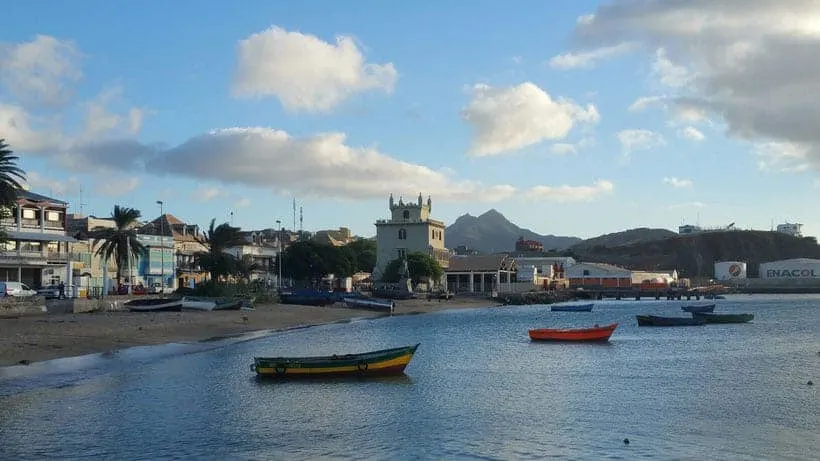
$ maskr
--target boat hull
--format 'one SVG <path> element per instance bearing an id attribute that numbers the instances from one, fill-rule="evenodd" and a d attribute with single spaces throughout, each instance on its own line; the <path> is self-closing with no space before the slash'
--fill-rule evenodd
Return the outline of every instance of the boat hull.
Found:
<path id="1" fill-rule="evenodd" d="M 638 326 L 663 327 L 688 326 L 694 326 L 703 325 L 707 322 L 697 318 L 681 317 L 665 317 L 649 315 L 636 315 Z"/>
<path id="2" fill-rule="evenodd" d="M 714 311 L 716 304 L 709 304 L 707 305 L 698 305 L 682 306 L 681 309 L 682 311 L 692 313 L 696 312 L 703 313 L 710 313 Z"/>
<path id="3" fill-rule="evenodd" d="M 227 298 L 194 297 L 193 297 L 182 297 L 182 308 L 186 310 L 212 311 L 217 310 L 238 310 L 242 307 L 243 301 L 241 300 L 234 300 Z"/>
<path id="4" fill-rule="evenodd" d="M 615 323 L 606 326 L 580 329 L 533 329 L 528 331 L 530 339 L 534 341 L 544 341 L 565 342 L 569 341 L 576 342 L 607 342 L 619 324 Z"/>
<path id="5" fill-rule="evenodd" d="M 693 318 L 701 320 L 705 323 L 712 324 L 722 324 L 745 323 L 752 321 L 754 318 L 754 314 L 749 314 L 745 313 L 739 314 L 725 314 L 703 313 L 692 313 Z"/>
<path id="6" fill-rule="evenodd" d="M 316 306 L 325 306 L 333 304 L 338 300 L 338 296 L 332 292 L 324 292 L 308 289 L 306 290 L 284 291 L 279 292 L 280 303 L 285 304 L 305 305 Z"/>
<path id="7" fill-rule="evenodd" d="M 182 300 L 178 299 L 174 300 L 158 299 L 136 299 L 125 302 L 124 306 L 131 311 L 136 312 L 150 312 L 173 311 L 182 311 Z"/>
<path id="8" fill-rule="evenodd" d="M 593 304 L 585 304 L 583 305 L 578 305 L 556 306 L 552 306 L 550 311 L 563 312 L 591 312 L 593 308 Z"/>
<path id="9" fill-rule="evenodd" d="M 371 298 L 343 297 L 342 300 L 347 306 L 351 308 L 373 310 L 392 313 L 395 309 L 395 302 L 391 300 L 386 300 Z"/>
<path id="10" fill-rule="evenodd" d="M 348 377 L 352 376 L 361 377 L 401 375 L 413 357 L 419 344 L 416 345 L 355 354 L 312 357 L 255 357 L 250 369 L 262 377 L 280 379 L 320 378 L 335 377 Z"/>

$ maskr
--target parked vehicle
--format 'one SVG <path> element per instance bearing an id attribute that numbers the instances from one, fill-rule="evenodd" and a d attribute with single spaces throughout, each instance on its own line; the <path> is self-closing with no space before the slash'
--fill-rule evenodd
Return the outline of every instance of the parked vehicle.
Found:
<path id="1" fill-rule="evenodd" d="M 4 281 L 0 283 L 0 293 L 3 296 L 13 296 L 17 297 L 36 296 L 38 293 L 34 290 L 30 288 L 25 284 L 20 282 Z"/>
<path id="2" fill-rule="evenodd" d="M 36 294 L 43 297 L 47 299 L 57 299 L 59 296 L 59 285 L 49 285 L 42 288 L 36 290 Z M 70 285 L 65 285 L 64 290 L 64 296 L 67 298 L 72 298 L 76 297 L 75 292 L 75 287 Z"/>
<path id="3" fill-rule="evenodd" d="M 148 293 L 144 285 L 139 284 L 134 286 L 131 290 L 131 294 L 138 295 L 144 295 Z M 123 284 L 118 288 L 117 294 L 121 295 L 125 295 L 129 293 L 129 284 Z"/>

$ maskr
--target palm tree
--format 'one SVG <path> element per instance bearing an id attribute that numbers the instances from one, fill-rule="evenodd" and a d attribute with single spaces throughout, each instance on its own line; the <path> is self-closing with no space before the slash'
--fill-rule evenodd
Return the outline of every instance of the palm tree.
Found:
<path id="1" fill-rule="evenodd" d="M 206 252 L 202 252 L 196 255 L 198 263 L 201 267 L 209 271 L 212 280 L 216 280 L 221 276 L 230 274 L 235 266 L 235 262 L 236 258 L 232 255 L 225 252 L 229 248 L 247 243 L 242 235 L 240 228 L 231 226 L 227 222 L 216 226 L 215 218 L 211 220 L 209 228 L 205 234 L 202 243 L 210 249 Z"/>
<path id="2" fill-rule="evenodd" d="M 137 240 L 136 224 L 141 216 L 141 211 L 116 205 L 111 216 L 115 224 L 114 228 L 97 227 L 91 231 L 90 236 L 96 240 L 95 245 L 96 249 L 95 254 L 103 257 L 103 261 L 110 261 L 112 256 L 118 265 L 116 274 L 118 287 L 120 286 L 124 268 L 130 257 L 134 259 L 145 252 L 145 246 Z"/>
<path id="3" fill-rule="evenodd" d="M 18 156 L 14 155 L 13 152 L 3 138 L 0 138 L 0 206 L 10 207 L 15 205 L 18 197 L 18 193 L 22 188 L 21 181 L 25 182 L 25 172 L 17 166 Z"/>
<path id="4" fill-rule="evenodd" d="M 253 273 L 253 272 L 261 270 L 265 267 L 255 261 L 252 255 L 244 255 L 241 260 L 236 260 L 234 266 L 234 274 L 249 282 Z"/>

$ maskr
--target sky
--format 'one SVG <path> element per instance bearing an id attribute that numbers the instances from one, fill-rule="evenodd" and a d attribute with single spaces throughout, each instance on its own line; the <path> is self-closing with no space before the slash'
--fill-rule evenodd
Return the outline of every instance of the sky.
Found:
<path id="1" fill-rule="evenodd" d="M 30 190 L 67 201 L 72 212 L 108 217 L 116 204 L 139 209 L 147 220 L 164 211 L 203 227 L 214 219 L 247 229 L 294 227 L 293 202 L 302 212 L 305 231 L 348 227 L 357 235 L 374 236 L 376 220 L 389 217 L 388 195 L 415 201 L 419 193 L 432 198 L 432 216 L 449 224 L 462 214 L 480 215 L 493 207 L 518 225 L 540 233 L 586 238 L 637 227 L 660 227 L 675 230 L 683 223 L 767 230 L 781 222 L 801 222 L 807 235 L 820 235 L 820 219 L 814 199 L 820 194 L 820 60 L 820 3 L 812 0 L 768 1 L 702 0 L 545 2 L 541 0 L 401 2 L 299 2 L 183 0 L 134 2 L 33 0 L 6 4 L 0 50 L 0 134 L 20 158 Z"/>

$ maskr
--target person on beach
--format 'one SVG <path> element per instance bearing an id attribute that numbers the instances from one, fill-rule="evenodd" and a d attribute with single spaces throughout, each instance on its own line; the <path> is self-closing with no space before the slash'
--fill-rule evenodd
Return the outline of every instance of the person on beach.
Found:
<path id="1" fill-rule="evenodd" d="M 58 299 L 65 299 L 65 286 L 64 282 L 61 281 L 58 286 Z"/>

